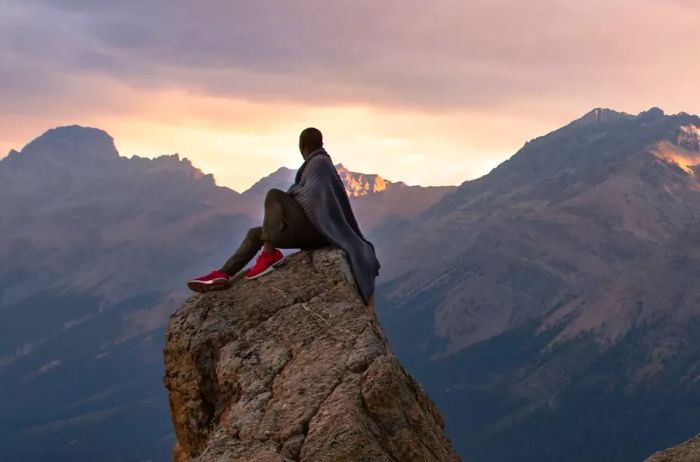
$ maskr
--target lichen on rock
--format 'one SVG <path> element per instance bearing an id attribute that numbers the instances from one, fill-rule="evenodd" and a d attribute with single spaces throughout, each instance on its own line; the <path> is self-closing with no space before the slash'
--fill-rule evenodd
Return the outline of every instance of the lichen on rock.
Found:
<path id="1" fill-rule="evenodd" d="M 365 307 L 355 287 L 349 267 L 341 250 L 321 249 L 293 254 L 285 266 L 265 277 L 254 281 L 236 280 L 229 290 L 194 296 L 173 314 L 168 327 L 165 351 L 165 379 L 177 441 L 174 453 L 175 461 L 251 461 L 266 462 L 297 461 L 459 461 L 446 436 L 442 417 L 425 393 L 390 351 L 372 305 Z"/>

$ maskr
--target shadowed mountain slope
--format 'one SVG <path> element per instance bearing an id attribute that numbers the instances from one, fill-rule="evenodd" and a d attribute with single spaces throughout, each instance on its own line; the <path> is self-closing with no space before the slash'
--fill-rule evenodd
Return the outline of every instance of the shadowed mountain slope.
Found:
<path id="1" fill-rule="evenodd" d="M 287 188 L 293 177 L 273 174 L 268 185 L 258 183 L 258 197 L 252 190 L 242 194 L 216 185 L 214 179 L 175 154 L 152 159 L 120 156 L 110 136 L 102 130 L 77 126 L 54 128 L 0 161 L 0 358 L 0 460 L 167 460 L 173 441 L 162 384 L 162 331 L 170 313 L 188 296 L 183 281 L 217 267 L 231 254 L 248 228 L 258 224 L 265 191 L 271 187 Z M 371 201 L 374 197 L 382 206 L 373 209 L 371 221 L 360 211 L 357 218 L 366 232 L 386 217 L 415 213 L 410 207 L 393 211 L 378 191 L 358 199 Z M 415 212 L 423 210 L 443 196 L 433 195 L 420 202 L 422 188 L 412 188 L 410 201 L 421 205 Z"/>
<path id="2" fill-rule="evenodd" d="M 700 135 L 700 117 L 685 114 L 667 115 L 655 108 L 635 116 L 598 108 L 566 126 L 526 143 L 515 155 L 482 178 L 464 183 L 420 216 L 376 241 L 385 254 L 379 311 L 395 350 L 445 411 L 448 426 L 460 452 L 505 461 L 548 461 L 639 460 L 657 448 L 697 432 L 700 343 L 695 334 L 700 318 L 700 297 L 695 280 L 700 272 L 700 183 L 697 176 Z M 591 438 L 599 442 L 595 449 L 587 446 Z"/>
<path id="3" fill-rule="evenodd" d="M 211 257 L 228 250 L 249 224 L 249 217 L 235 211 L 241 195 L 215 185 L 212 175 L 206 175 L 176 155 L 151 159 L 119 157 L 111 138 L 102 130 L 73 126 L 50 130 L 18 152 L 13 152 L 0 162 L 0 376 L 0 457 L 4 460 L 74 460 L 91 456 L 107 461 L 165 457 L 172 440 L 164 398 L 158 382 L 162 369 L 160 355 L 163 327 L 174 305 L 185 295 L 180 282 L 193 271 L 203 271 Z M 217 236 L 218 230 L 226 228 L 230 234 Z"/>

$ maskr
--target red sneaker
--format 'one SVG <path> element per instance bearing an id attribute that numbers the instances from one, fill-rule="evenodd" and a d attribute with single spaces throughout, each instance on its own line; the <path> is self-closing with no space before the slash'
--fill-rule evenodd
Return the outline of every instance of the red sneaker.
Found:
<path id="1" fill-rule="evenodd" d="M 227 288 L 230 281 L 230 277 L 226 272 L 215 270 L 204 276 L 188 281 L 187 285 L 191 290 L 202 293 L 214 290 L 221 290 Z"/>
<path id="2" fill-rule="evenodd" d="M 253 267 L 248 270 L 245 275 L 245 279 L 255 279 L 269 273 L 284 262 L 285 257 L 284 256 L 279 249 L 276 249 L 272 254 L 268 254 L 263 251 L 256 261 Z"/>

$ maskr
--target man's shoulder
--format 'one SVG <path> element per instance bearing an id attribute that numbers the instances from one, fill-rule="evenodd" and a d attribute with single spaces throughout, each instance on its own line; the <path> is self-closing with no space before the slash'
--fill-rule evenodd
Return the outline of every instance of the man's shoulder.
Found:
<path id="1" fill-rule="evenodd" d="M 331 157 L 327 152 L 323 151 L 324 152 L 320 152 L 308 160 L 308 165 L 318 165 L 316 166 L 325 165 L 329 165 L 334 168 Z"/>

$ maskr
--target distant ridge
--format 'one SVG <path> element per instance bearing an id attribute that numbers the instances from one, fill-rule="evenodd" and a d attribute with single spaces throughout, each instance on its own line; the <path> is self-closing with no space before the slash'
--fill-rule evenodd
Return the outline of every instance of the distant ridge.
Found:
<path id="1" fill-rule="evenodd" d="M 686 113 L 667 115 L 655 106 L 634 116 L 597 107 L 573 122 L 530 141 L 486 176 L 464 183 L 420 215 L 393 228 L 374 242 L 383 251 L 383 283 L 378 287 L 380 316 L 396 353 L 424 384 L 442 409 L 458 451 L 479 460 L 558 462 L 585 462 L 599 460 L 638 462 L 652 452 L 700 431 L 700 341 L 696 335 L 700 319 L 700 292 L 696 281 L 700 263 L 700 118 Z"/>
<path id="2" fill-rule="evenodd" d="M 0 460 L 111 460 L 169 460 L 173 439 L 162 381 L 163 330 L 170 313 L 187 295 L 183 281 L 219 266 L 232 253 L 250 227 L 259 225 L 265 191 L 273 187 L 286 190 L 293 180 L 294 171 L 283 167 L 243 194 L 216 185 L 213 175 L 206 174 L 177 153 L 152 158 L 119 156 L 112 139 L 104 130 L 70 125 L 49 130 L 0 161 L 0 334 Z M 363 232 L 369 235 L 386 225 L 420 213 L 454 188 L 401 187 L 351 198 Z"/>
<path id="3" fill-rule="evenodd" d="M 386 190 L 393 183 L 376 174 L 366 174 L 351 171 L 341 164 L 337 164 L 335 167 L 339 175 L 345 186 L 346 191 L 349 197 L 358 197 L 365 196 Z M 286 167 L 282 167 L 260 180 L 242 194 L 261 197 L 270 189 L 274 188 L 276 189 L 287 190 L 294 181 L 296 173 L 296 169 L 291 169 Z"/>
<path id="4" fill-rule="evenodd" d="M 45 158 L 51 157 L 62 160 L 79 161 L 85 161 L 97 158 L 106 159 L 116 159 L 119 155 L 114 144 L 113 138 L 103 130 L 95 128 L 74 125 L 52 128 L 22 148 L 21 154 L 30 157 L 39 156 Z"/>

